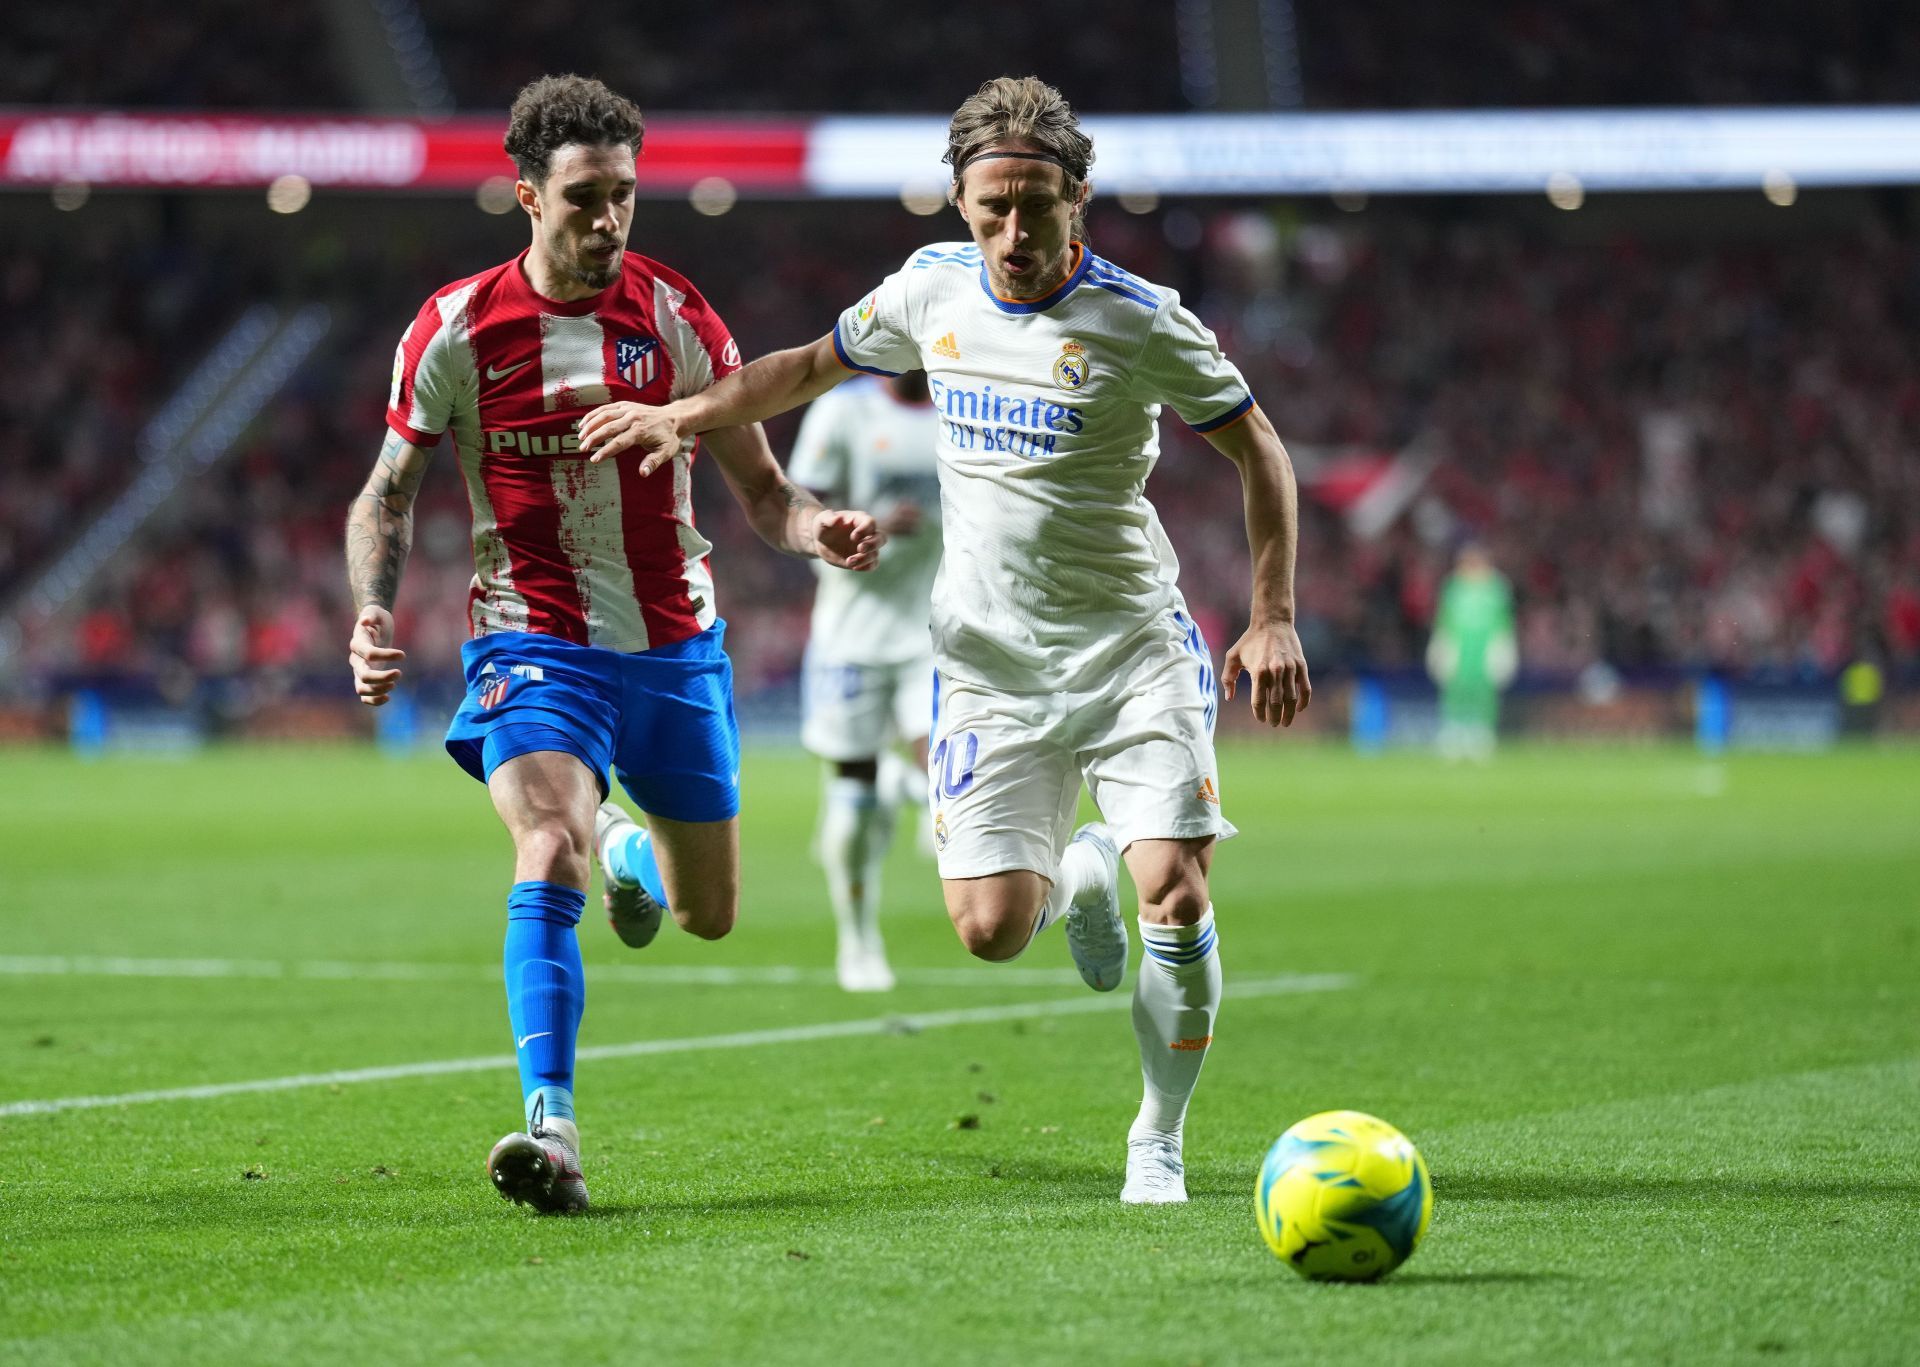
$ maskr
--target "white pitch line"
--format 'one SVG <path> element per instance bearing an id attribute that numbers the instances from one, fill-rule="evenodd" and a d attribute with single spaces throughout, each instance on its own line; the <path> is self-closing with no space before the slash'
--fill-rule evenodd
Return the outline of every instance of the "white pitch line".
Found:
<path id="1" fill-rule="evenodd" d="M 934 1029 L 1111 1010 L 1130 1005 L 1130 994 L 1112 993 L 1064 999 L 884 1016 L 809 1025 L 676 1039 L 648 1040 L 579 1049 L 578 1060 L 606 1060 L 888 1034 L 911 1034 Z M 0 1118 L 173 1101 L 217 1099 L 230 1096 L 515 1068 L 515 1055 L 493 1055 L 125 1093 L 0 1103 Z M 1351 987 L 1356 980 L 1351 974 L 1287 975 L 1226 985 L 1223 996 L 1234 998 L 1261 997 L 1333 991 Z"/>
<path id="2" fill-rule="evenodd" d="M 141 958 L 118 956 L 0 955 L 0 976 L 68 976 L 167 979 L 241 979 L 250 980 L 499 982 L 499 965 L 409 962 L 198 958 Z M 837 986 L 833 969 L 775 965 L 664 965 L 617 964 L 587 966 L 588 980 L 669 985 L 766 985 Z M 895 970 L 902 984 L 941 987 L 1001 987 L 1013 985 L 1070 985 L 1080 981 L 1074 970 L 983 966 L 972 968 Z"/>

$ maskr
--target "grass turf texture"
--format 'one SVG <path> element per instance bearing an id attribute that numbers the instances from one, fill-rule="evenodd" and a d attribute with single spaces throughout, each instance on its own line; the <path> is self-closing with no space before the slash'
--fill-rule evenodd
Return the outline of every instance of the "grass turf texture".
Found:
<path id="1" fill-rule="evenodd" d="M 487 1146 L 519 1121 L 513 1070 L 0 1118 L 0 1357 L 38 1362 L 288 1360 L 1269 1362 L 1909 1362 L 1920 1339 L 1920 948 L 1920 758 L 1896 751 L 1707 762 L 1679 751 L 1519 751 L 1483 771 L 1280 744 L 1226 750 L 1223 788 L 1245 836 L 1220 851 L 1214 882 L 1229 984 L 1284 973 L 1352 973 L 1348 990 L 1230 1000 L 1188 1127 L 1190 1206 L 1131 1210 L 1115 1200 L 1138 1072 L 1123 990 L 1105 1012 L 583 1063 L 579 1091 L 593 1214 L 544 1220 L 500 1202 L 480 1172 Z M 0 1103 L 510 1053 L 497 965 L 508 850 L 479 789 L 442 759 L 292 749 L 218 752 L 179 762 L 10 752 L 0 793 L 0 954 L 443 964 L 449 977 L 396 980 L 0 974 Z M 1407 1269 L 1376 1287 L 1305 1285 L 1264 1251 L 1251 1214 L 1251 1183 L 1267 1144 L 1294 1119 L 1333 1106 L 1375 1111 L 1409 1132 L 1431 1163 L 1437 1197 L 1433 1230 Z M 590 914 L 582 935 L 590 973 L 609 965 L 831 965 L 831 924 L 807 849 L 817 778 L 804 757 L 757 752 L 747 764 L 742 927 L 718 946 L 673 933 L 634 956 Z M 982 968 L 974 979 L 855 999 L 814 981 L 728 986 L 602 978 L 591 986 L 583 1045 L 701 1036 L 918 1011 L 1083 999 L 1085 989 Z M 889 872 L 887 931 L 897 967 L 964 969 L 926 864 L 901 848 Z M 1017 966 L 1071 971 L 1057 932 Z"/>

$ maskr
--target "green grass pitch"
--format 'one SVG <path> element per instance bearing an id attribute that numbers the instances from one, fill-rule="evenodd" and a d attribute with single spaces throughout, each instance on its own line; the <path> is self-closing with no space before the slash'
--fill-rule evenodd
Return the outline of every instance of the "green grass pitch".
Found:
<path id="1" fill-rule="evenodd" d="M 497 961 L 509 851 L 480 789 L 441 758 L 311 749 L 220 751 L 178 761 L 12 752 L 0 762 L 0 1360 L 28 1362 L 1527 1363 L 1914 1362 L 1920 1342 L 1920 754 L 1896 750 L 1709 761 L 1680 750 L 1517 750 L 1482 771 L 1277 742 L 1226 749 L 1223 791 L 1244 836 L 1220 850 L 1214 885 L 1230 999 L 1188 1124 L 1189 1206 L 1132 1210 L 1117 1203 L 1123 1137 L 1139 1086 L 1124 991 L 1098 1000 L 1078 985 L 1057 932 L 1008 971 L 970 964 L 944 921 L 930 866 L 903 847 L 889 868 L 887 934 L 904 984 L 888 998 L 846 997 L 830 985 L 830 922 L 807 850 L 817 777 L 801 755 L 752 752 L 745 771 L 745 902 L 736 935 L 711 946 L 670 931 L 649 952 L 626 952 L 592 911 L 582 933 L 591 981 L 578 1089 L 593 1213 L 547 1220 L 500 1202 L 481 1174 L 487 1147 L 520 1119 Z M 1293 1120 L 1333 1106 L 1371 1110 L 1407 1130 L 1431 1163 L 1437 1202 L 1429 1238 L 1406 1269 L 1374 1287 L 1306 1285 L 1265 1252 L 1252 1219 L 1251 1184 L 1267 1144 Z M 452 1061 L 472 1068 L 36 1112 L 18 1105 Z"/>

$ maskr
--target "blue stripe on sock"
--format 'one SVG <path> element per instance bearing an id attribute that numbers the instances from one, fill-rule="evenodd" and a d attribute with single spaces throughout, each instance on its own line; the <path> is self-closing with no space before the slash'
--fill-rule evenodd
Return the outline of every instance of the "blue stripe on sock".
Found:
<path id="1" fill-rule="evenodd" d="M 1214 951 L 1218 937 L 1210 925 L 1197 940 L 1186 943 L 1174 941 L 1160 942 L 1143 935 L 1143 945 L 1148 954 L 1161 962 L 1174 966 L 1184 966 L 1202 961 Z"/>
<path id="2" fill-rule="evenodd" d="M 1189 956 L 1175 956 L 1149 950 L 1149 956 L 1160 962 L 1177 967 L 1183 967 L 1202 962 L 1211 956 L 1212 951 L 1210 946 L 1208 951 Z"/>
<path id="3" fill-rule="evenodd" d="M 1209 926 L 1198 936 L 1191 940 L 1177 940 L 1150 935 L 1143 936 L 1144 942 L 1153 947 L 1176 953 L 1192 949 L 1198 949 L 1212 942 L 1216 937 L 1215 931 Z"/>
<path id="4" fill-rule="evenodd" d="M 1212 943 L 1198 947 L 1179 950 L 1166 950 L 1162 947 L 1151 951 L 1155 958 L 1162 958 L 1170 964 L 1192 964 L 1214 952 Z"/>

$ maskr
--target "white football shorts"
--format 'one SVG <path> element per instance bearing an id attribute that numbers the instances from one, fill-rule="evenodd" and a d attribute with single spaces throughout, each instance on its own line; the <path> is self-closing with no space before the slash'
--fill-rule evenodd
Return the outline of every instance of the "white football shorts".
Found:
<path id="1" fill-rule="evenodd" d="M 933 662 L 930 655 L 903 663 L 880 665 L 846 664 L 816 659 L 810 654 L 803 667 L 802 742 L 806 749 L 826 760 L 841 762 L 876 758 L 896 740 L 911 742 L 928 734 L 933 701 Z"/>
<path id="2" fill-rule="evenodd" d="M 1156 633 L 1130 661 L 1097 690 L 1061 693 L 1007 693 L 940 675 L 937 679 L 928 793 L 941 878 L 969 878 L 1028 868 L 1052 880 L 1072 834 L 1083 780 L 1122 850 L 1139 839 L 1230 838 L 1237 831 L 1223 816 L 1212 731 L 1218 704 L 1215 666 L 1200 631 L 1183 612 L 1175 612 L 1170 633 Z"/>

